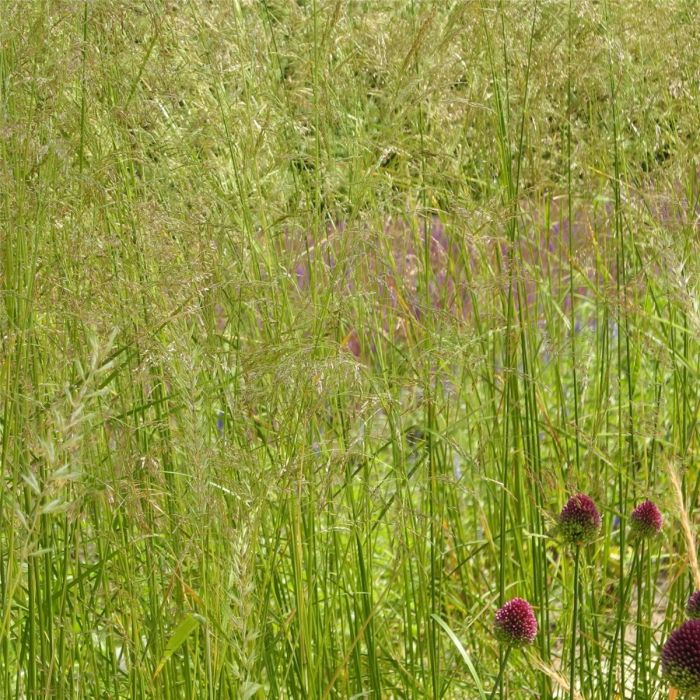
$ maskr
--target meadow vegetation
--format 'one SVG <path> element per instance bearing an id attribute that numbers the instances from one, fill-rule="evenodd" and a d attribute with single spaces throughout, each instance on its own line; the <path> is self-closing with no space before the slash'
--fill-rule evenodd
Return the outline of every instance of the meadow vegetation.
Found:
<path id="1" fill-rule="evenodd" d="M 695 0 L 3 0 L 0 26 L 0 697 L 36 699 L 421 698 L 641 700 L 670 697 L 660 649 L 685 618 L 687 597 L 700 586 L 695 541 L 699 492 L 700 326 L 700 27 Z M 568 545 L 557 519 L 571 495 L 589 495 L 600 513 L 600 525 Z M 496 610 L 515 597 L 529 601 L 536 619 L 520 637 L 509 627 L 493 631 Z M 642 540 L 629 516 L 647 498 L 664 516 L 660 535 Z"/>

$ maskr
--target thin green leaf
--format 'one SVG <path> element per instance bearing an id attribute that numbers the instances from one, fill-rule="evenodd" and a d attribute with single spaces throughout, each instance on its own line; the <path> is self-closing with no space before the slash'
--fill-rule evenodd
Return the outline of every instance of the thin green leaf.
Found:
<path id="1" fill-rule="evenodd" d="M 448 625 L 438 616 L 432 613 L 431 617 L 439 624 L 449 637 L 457 649 L 464 660 L 471 675 L 477 687 L 481 700 L 486 700 L 486 695 L 479 676 L 469 655 L 458 638 Z"/>
<path id="2" fill-rule="evenodd" d="M 190 614 L 183 619 L 174 631 L 165 649 L 162 657 L 154 673 L 154 678 L 156 678 L 166 663 L 172 656 L 182 645 L 190 635 L 201 623 L 201 618 Z"/>

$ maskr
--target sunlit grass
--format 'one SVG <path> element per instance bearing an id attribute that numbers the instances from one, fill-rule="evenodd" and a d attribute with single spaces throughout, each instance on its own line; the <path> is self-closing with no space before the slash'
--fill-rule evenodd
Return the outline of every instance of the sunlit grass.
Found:
<path id="1" fill-rule="evenodd" d="M 700 40 L 693 2 L 371 1 L 289 0 L 145 3 L 5 1 L 0 19 L 0 403 L 0 698 L 489 698 L 666 698 L 660 652 L 700 581 L 696 551 L 700 320 L 698 282 Z M 530 601 L 539 625 L 533 645 L 511 652 L 493 636 L 494 612 L 516 596 Z M 574 551 L 562 540 L 556 520 L 568 497 L 588 493 L 603 515 L 599 536 Z M 650 497 L 665 520 L 660 536 L 641 545 L 630 533 L 632 510 Z"/>

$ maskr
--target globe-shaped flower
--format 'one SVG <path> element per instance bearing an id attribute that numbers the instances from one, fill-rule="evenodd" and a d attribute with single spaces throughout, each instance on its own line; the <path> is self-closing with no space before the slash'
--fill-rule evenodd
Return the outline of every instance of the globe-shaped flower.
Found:
<path id="1" fill-rule="evenodd" d="M 673 687 L 690 697 L 698 697 L 700 693 L 700 620 L 689 620 L 671 634 L 664 646 L 662 652 L 662 665 L 663 675 Z"/>
<path id="2" fill-rule="evenodd" d="M 689 618 L 694 619 L 700 619 L 700 591 L 695 591 L 689 598 L 686 605 L 686 613 Z"/>
<path id="3" fill-rule="evenodd" d="M 601 525 L 601 517 L 593 500 L 585 494 L 580 493 L 570 497 L 560 514 L 558 521 L 558 529 L 566 543 L 577 546 L 585 545 L 594 540 Z"/>
<path id="4" fill-rule="evenodd" d="M 660 532 L 663 522 L 663 518 L 657 506 L 651 500 L 645 500 L 634 509 L 631 515 L 631 530 L 633 535 L 642 538 L 647 538 L 655 536 Z"/>
<path id="5" fill-rule="evenodd" d="M 538 625 L 531 605 L 525 600 L 521 598 L 514 598 L 503 605 L 496 613 L 494 625 L 494 633 L 498 641 L 507 644 L 512 647 L 521 647 L 532 643 L 537 635 Z"/>

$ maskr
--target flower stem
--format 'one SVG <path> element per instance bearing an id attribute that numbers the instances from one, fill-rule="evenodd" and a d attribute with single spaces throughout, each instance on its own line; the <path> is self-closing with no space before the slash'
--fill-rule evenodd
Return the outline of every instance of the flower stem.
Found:
<path id="1" fill-rule="evenodd" d="M 499 666 L 499 672 L 493 688 L 491 693 L 488 700 L 494 700 L 497 690 L 501 687 L 501 683 L 504 670 L 512 647 L 509 644 L 506 648 L 505 653 L 501 654 Z"/>
<path id="2" fill-rule="evenodd" d="M 575 666 L 576 644 L 578 608 L 579 586 L 579 568 L 580 548 L 578 545 L 575 550 L 574 569 L 574 602 L 572 624 L 572 632 L 570 652 L 570 667 L 569 696 L 570 700 L 574 700 L 575 694 Z"/>
<path id="3" fill-rule="evenodd" d="M 621 668 L 621 675 L 624 675 L 624 648 L 621 640 L 625 639 L 626 619 L 626 613 L 631 592 L 631 586 L 634 579 L 634 573 L 637 569 L 637 565 L 639 554 L 639 549 L 635 545 L 633 559 L 628 577 L 626 577 L 620 600 L 618 607 L 618 617 L 617 624 L 610 655 L 610 659 L 616 659 L 618 644 L 619 643 L 621 650 L 620 656 L 622 665 Z M 615 678 L 613 663 L 611 667 L 607 685 L 608 696 L 612 697 Z M 625 687 L 621 682 L 621 687 Z"/>
<path id="4" fill-rule="evenodd" d="M 635 556 L 636 561 L 637 587 L 637 611 L 636 622 L 635 657 L 634 697 L 637 697 L 640 681 L 643 689 L 647 689 L 647 676 L 646 671 L 648 663 L 648 656 L 645 652 L 647 648 L 647 635 L 643 625 L 643 614 L 646 613 L 650 625 L 651 608 L 646 605 L 644 585 L 644 578 L 649 566 L 649 554 L 645 546 L 645 542 L 643 541 L 635 547 L 640 551 L 639 556 Z"/>

